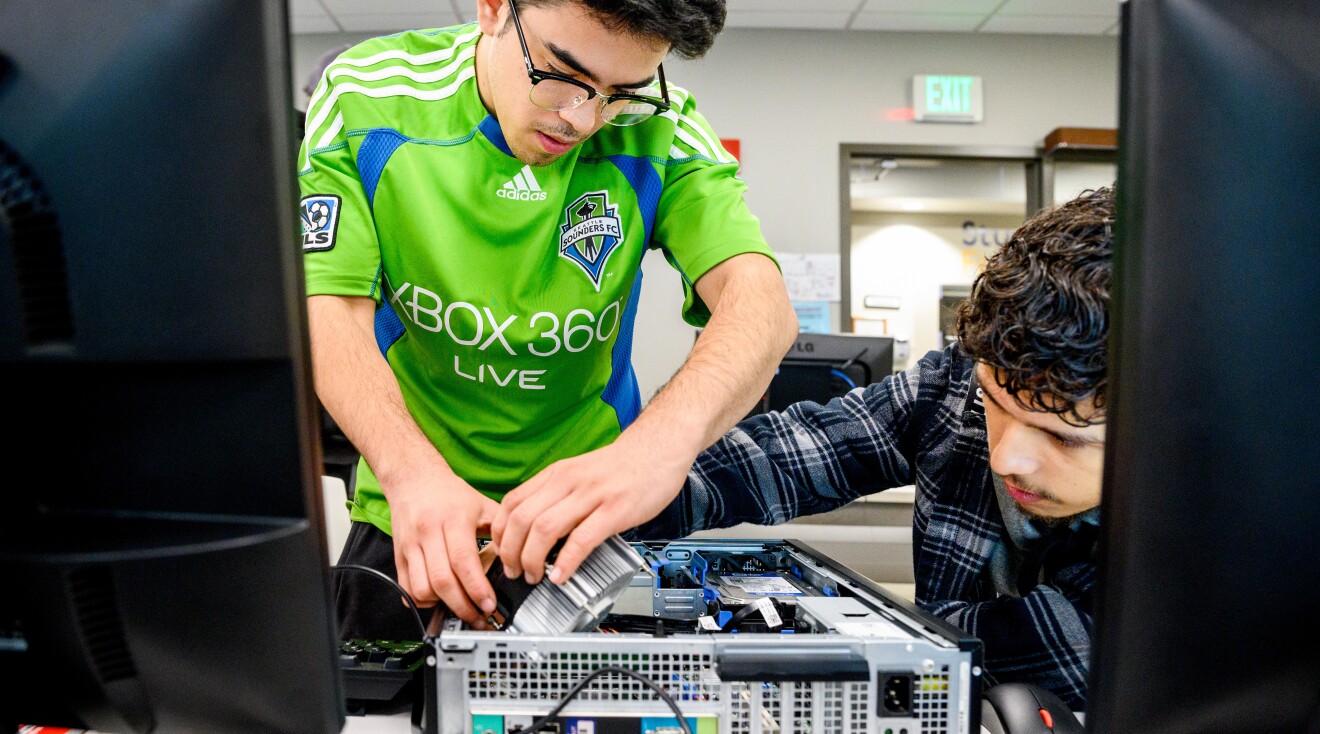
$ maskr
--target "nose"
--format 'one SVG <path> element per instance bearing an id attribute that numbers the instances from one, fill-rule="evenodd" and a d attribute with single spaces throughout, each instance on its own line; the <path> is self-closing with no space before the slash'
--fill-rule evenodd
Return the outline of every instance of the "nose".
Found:
<path id="1" fill-rule="evenodd" d="M 567 122 L 582 136 L 592 132 L 597 122 L 599 111 L 599 105 L 596 99 L 587 101 L 575 108 L 563 110 L 559 112 L 560 117 Z"/>
<path id="2" fill-rule="evenodd" d="M 1041 466 L 1039 455 L 1042 438 L 1035 435 L 1032 429 L 1016 424 L 1011 424 L 1005 428 L 991 453 L 990 462 L 992 471 L 1001 476 L 1008 476 L 1012 475 L 1029 476 L 1037 472 Z"/>

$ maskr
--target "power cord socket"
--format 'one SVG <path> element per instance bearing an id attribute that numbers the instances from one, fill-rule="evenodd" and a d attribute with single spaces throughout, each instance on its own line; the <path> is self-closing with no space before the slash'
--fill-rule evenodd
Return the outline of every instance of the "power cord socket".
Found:
<path id="1" fill-rule="evenodd" d="M 877 715 L 881 717 L 903 716 L 912 714 L 913 673 L 907 671 L 899 672 L 888 672 L 882 671 L 877 674 L 877 688 L 879 692 L 877 699 Z"/>

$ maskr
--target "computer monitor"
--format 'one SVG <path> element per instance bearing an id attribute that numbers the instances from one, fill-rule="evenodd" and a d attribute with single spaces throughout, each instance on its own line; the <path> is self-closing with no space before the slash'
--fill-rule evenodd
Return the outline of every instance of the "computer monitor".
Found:
<path id="1" fill-rule="evenodd" d="M 1320 382 L 1315 373 L 1320 337 L 1316 202 L 1320 200 L 1320 13 L 1313 0 L 1128 0 L 1121 37 L 1121 92 L 1109 411 L 1102 513 L 1102 551 L 1088 727 L 1097 732 L 1320 732 L 1320 665 L 1314 631 L 1320 600 L 1320 479 Z"/>
<path id="2" fill-rule="evenodd" d="M 320 460 L 311 384 L 297 215 L 285 0 L 155 0 L 148 2 L 4 0 L 0 10 L 0 310 L 0 369 L 5 421 L 5 505 L 0 525 L 0 728 L 37 724 L 125 732 L 339 732 L 344 720 L 319 488 Z"/>
<path id="3" fill-rule="evenodd" d="M 822 404 L 855 388 L 879 381 L 893 372 L 893 339 L 889 337 L 849 334 L 820 334 L 803 332 L 799 334 L 783 359 L 767 390 L 763 403 L 765 410 L 782 410 L 794 403 L 807 400 Z"/>

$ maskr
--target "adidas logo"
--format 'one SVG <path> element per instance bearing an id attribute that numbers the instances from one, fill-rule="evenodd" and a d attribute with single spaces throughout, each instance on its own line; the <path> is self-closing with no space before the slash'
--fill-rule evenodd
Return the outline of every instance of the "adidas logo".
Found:
<path id="1" fill-rule="evenodd" d="M 544 201 L 548 196 L 540 187 L 530 166 L 525 165 L 520 172 L 507 182 L 496 193 L 501 198 L 520 201 Z"/>

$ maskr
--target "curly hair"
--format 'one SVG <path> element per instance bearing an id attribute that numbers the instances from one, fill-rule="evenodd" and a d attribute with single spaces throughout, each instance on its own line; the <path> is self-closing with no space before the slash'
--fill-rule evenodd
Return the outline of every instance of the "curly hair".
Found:
<path id="1" fill-rule="evenodd" d="M 708 51 L 723 28 L 726 17 L 726 0 L 575 0 L 587 8 L 608 29 L 636 36 L 659 38 L 669 44 L 671 52 L 682 59 L 698 59 Z M 519 7 L 552 7 L 571 0 L 517 0 Z"/>
<path id="2" fill-rule="evenodd" d="M 1026 409 L 1060 415 L 1070 425 L 1083 426 L 1103 422 L 1107 383 L 1107 317 L 1112 265 L 1112 226 L 1115 207 L 1112 186 L 1088 191 L 1061 206 L 1040 212 L 1024 223 L 988 262 L 973 284 L 971 297 L 958 307 L 956 322 L 959 344 L 969 355 L 993 368 L 996 382 Z M 1078 408 L 1089 400 L 1085 416 Z"/>

